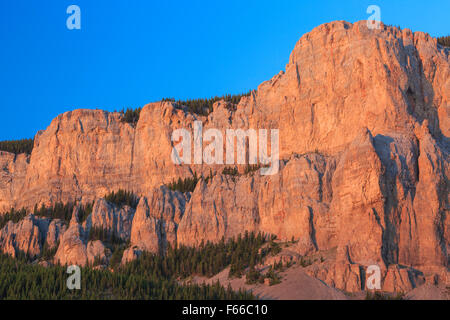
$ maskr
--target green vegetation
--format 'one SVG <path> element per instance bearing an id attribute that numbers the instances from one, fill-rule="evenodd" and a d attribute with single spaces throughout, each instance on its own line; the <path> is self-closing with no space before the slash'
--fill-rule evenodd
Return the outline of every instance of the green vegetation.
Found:
<path id="1" fill-rule="evenodd" d="M 266 275 L 267 276 L 265 277 L 269 279 L 269 284 L 270 286 L 275 285 L 281 283 L 281 278 L 278 273 L 277 274 L 273 268 L 270 268 L 270 269 Z"/>
<path id="2" fill-rule="evenodd" d="M 161 101 L 168 101 L 173 102 L 179 105 L 187 106 L 189 112 L 201 115 L 207 115 L 212 112 L 213 104 L 218 101 L 224 100 L 233 104 L 238 104 L 242 97 L 246 96 L 250 96 L 252 91 L 241 94 L 236 95 L 232 95 L 228 94 L 226 95 L 209 98 L 205 98 L 185 100 L 184 101 L 180 100 L 177 101 L 173 98 L 165 98 Z"/>
<path id="3" fill-rule="evenodd" d="M 34 207 L 33 214 L 38 217 L 53 219 L 61 219 L 67 224 L 70 222 L 73 212 L 75 205 L 74 203 L 70 203 L 64 204 L 59 202 L 54 205 L 50 207 L 46 207 L 43 203 L 39 209 L 38 209 L 37 205 Z M 27 216 L 27 211 L 24 209 L 18 210 L 11 209 L 10 211 L 0 216 L 0 229 L 4 227 L 9 221 L 16 223 L 20 221 Z M 88 204 L 79 206 L 79 211 L 78 218 L 81 223 L 92 213 L 93 204 L 92 203 Z"/>
<path id="4" fill-rule="evenodd" d="M 261 233 L 257 235 L 246 232 L 244 236 L 239 235 L 238 237 L 227 240 L 222 239 L 219 243 L 215 244 L 209 242 L 203 243 L 198 247 L 189 247 L 185 246 L 175 247 L 169 247 L 164 255 L 148 253 L 143 253 L 140 258 L 120 268 L 125 269 L 132 274 L 140 274 L 158 278 L 169 279 L 185 279 L 193 275 L 212 277 L 230 265 L 229 277 L 241 277 L 244 273 L 245 268 L 252 266 L 262 261 L 263 257 L 268 253 L 268 250 L 260 250 L 262 245 L 267 241 Z"/>
<path id="5" fill-rule="evenodd" d="M 139 199 L 133 192 L 127 191 L 121 189 L 116 192 L 112 192 L 104 197 L 107 201 L 114 204 L 119 207 L 124 207 L 122 206 L 127 205 L 135 209 L 136 209 L 139 201 Z"/>
<path id="6" fill-rule="evenodd" d="M 212 182 L 212 180 L 215 175 L 216 174 L 213 174 L 212 170 L 210 167 L 210 172 L 208 176 L 205 178 L 204 179 L 206 184 L 208 184 L 211 180 Z"/>
<path id="7" fill-rule="evenodd" d="M 279 243 L 277 243 L 274 241 L 275 239 L 273 236 L 269 244 L 271 254 L 274 256 L 281 252 L 282 250 L 282 249 Z"/>
<path id="8" fill-rule="evenodd" d="M 450 47 L 450 36 L 445 36 L 437 38 L 437 42 L 441 45 L 446 47 Z"/>
<path id="9" fill-rule="evenodd" d="M 20 154 L 22 153 L 31 154 L 32 151 L 34 146 L 34 139 L 22 139 L 22 140 L 0 141 L 0 151 L 11 152 L 9 153 Z"/>
<path id="10" fill-rule="evenodd" d="M 262 166 L 260 164 L 257 164 L 253 165 L 248 165 L 246 166 L 244 174 L 251 174 L 259 170 Z"/>
<path id="11" fill-rule="evenodd" d="M 247 175 L 252 174 L 262 168 L 262 166 L 261 164 L 257 164 L 253 165 L 247 164 L 247 166 L 245 167 L 243 175 Z M 227 175 L 235 177 L 240 175 L 238 169 L 235 167 L 225 167 L 222 172 L 223 175 Z"/>
<path id="12" fill-rule="evenodd" d="M 281 283 L 281 277 L 278 273 L 285 271 L 285 269 L 292 266 L 292 262 L 288 262 L 284 266 L 281 260 L 277 263 L 274 263 L 274 265 L 269 267 L 268 272 L 264 275 L 253 267 L 250 267 L 246 275 L 246 284 L 264 283 L 265 279 L 269 279 L 269 285 L 273 285 Z"/>
<path id="13" fill-rule="evenodd" d="M 47 207 L 43 204 L 38 208 L 37 204 L 34 208 L 33 214 L 38 217 L 53 219 L 58 219 L 62 220 L 67 224 L 69 223 L 72 217 L 73 211 L 76 205 L 72 202 L 64 204 L 61 202 L 56 202 L 53 206 Z M 128 191 L 120 190 L 106 195 L 105 194 L 105 199 L 117 206 L 121 207 L 127 205 L 135 209 L 136 209 L 139 199 L 136 195 Z M 27 211 L 24 209 L 19 210 L 11 209 L 10 212 L 0 215 L 0 230 L 10 221 L 17 223 L 27 216 Z M 84 205 L 79 205 L 78 221 L 82 224 L 92 212 L 93 208 L 93 203 L 89 203 Z"/>
<path id="14" fill-rule="evenodd" d="M 111 258 L 110 265 L 115 270 L 121 262 L 124 250 L 130 245 L 128 243 L 119 237 L 114 233 L 109 232 L 106 229 L 97 227 L 91 227 L 89 234 L 89 240 L 92 241 L 100 240 L 105 246 L 110 249 L 112 254 Z M 95 263 L 95 261 L 93 266 L 103 264 L 101 263 Z"/>
<path id="15" fill-rule="evenodd" d="M 70 221 L 73 213 L 74 207 L 77 205 L 71 202 L 64 204 L 59 202 L 50 207 L 46 207 L 43 203 L 39 209 L 36 205 L 33 211 L 35 216 L 53 219 L 62 219 L 67 225 Z M 78 219 L 82 224 L 91 213 L 92 213 L 93 205 L 92 203 L 84 205 L 80 205 L 79 208 Z"/>
<path id="16" fill-rule="evenodd" d="M 107 270 L 93 270 L 89 268 L 82 269 L 82 290 L 71 291 L 66 289 L 65 282 L 67 276 L 65 268 L 58 266 L 45 268 L 27 263 L 29 259 L 20 255 L 17 260 L 0 254 L 0 299 L 156 299 L 254 299 L 251 294 L 243 291 L 233 292 L 230 288 L 226 289 L 217 283 L 213 285 L 181 285 L 180 280 L 188 278 L 193 275 L 213 276 L 230 265 L 230 276 L 242 276 L 247 267 L 254 268 L 255 264 L 260 263 L 265 255 L 270 254 L 270 247 L 262 247 L 268 241 L 261 233 L 257 235 L 247 232 L 242 236 L 227 240 L 222 239 L 219 243 L 215 244 L 208 242 L 196 248 L 183 246 L 177 247 L 169 247 L 164 255 L 148 253 L 143 253 L 140 258 L 125 265 L 119 265 L 125 248 L 122 240 L 116 238 L 104 230 L 97 228 L 92 228 L 90 234 L 90 240 L 101 240 L 107 245 L 116 246 L 110 261 L 110 266 L 114 268 L 114 273 Z M 43 259 L 51 258 L 55 253 L 55 249 L 44 248 Z M 101 258 L 97 257 L 91 266 L 102 265 Z"/>
<path id="17" fill-rule="evenodd" d="M 313 264 L 315 262 L 308 258 L 306 258 L 302 256 L 299 262 L 300 265 L 305 268 L 306 267 L 307 267 Z"/>
<path id="18" fill-rule="evenodd" d="M 213 104 L 218 101 L 224 100 L 233 104 L 238 104 L 241 98 L 245 96 L 250 96 L 252 91 L 248 91 L 250 92 L 234 95 L 229 94 L 210 98 L 206 98 L 183 100 L 177 100 L 173 98 L 163 98 L 162 100 L 163 102 L 167 101 L 172 102 L 176 104 L 186 106 L 189 112 L 201 115 L 207 115 L 212 112 Z M 139 120 L 142 107 L 135 109 L 130 108 L 124 109 L 120 112 L 123 114 L 122 121 L 130 124 L 135 128 Z"/>
<path id="19" fill-rule="evenodd" d="M 5 255 L 0 255 L 0 300 L 8 299 L 17 300 L 35 300 L 39 299 L 54 300 L 101 300 L 116 299 L 125 300 L 134 299 L 138 300 L 142 299 L 151 300 L 157 299 L 164 300 L 174 299 L 179 300 L 202 300 L 219 299 L 230 300 L 255 298 L 251 294 L 243 291 L 233 292 L 230 288 L 226 289 L 218 283 L 211 285 L 181 285 L 174 279 L 154 277 L 149 271 L 143 274 L 133 272 L 133 268 L 127 267 L 113 273 L 107 270 L 94 270 L 90 268 L 82 268 L 81 273 L 81 290 L 68 290 L 66 284 L 69 275 L 66 272 L 66 268 L 59 266 L 44 267 L 37 265 L 31 265 L 21 258 L 14 259 Z"/>
<path id="20" fill-rule="evenodd" d="M 13 221 L 11 222 L 16 223 L 20 221 L 27 216 L 27 211 L 24 209 L 19 210 L 17 211 L 13 209 L 11 209 L 10 212 L 8 212 L 2 215 L 0 215 L 0 229 L 2 229 L 9 221 Z"/>
<path id="21" fill-rule="evenodd" d="M 235 167 L 225 167 L 222 172 L 223 175 L 236 176 L 238 176 L 239 173 L 237 168 Z"/>
<path id="22" fill-rule="evenodd" d="M 109 267 L 113 269 L 114 270 L 119 267 L 122 260 L 123 254 L 126 248 L 126 245 L 120 245 L 117 247 L 113 249 L 116 249 L 112 251 L 112 253 L 111 257 L 109 261 Z"/>
<path id="23" fill-rule="evenodd" d="M 47 261 L 52 260 L 56 253 L 59 245 L 59 242 L 55 247 L 51 248 L 50 249 L 47 242 L 45 242 L 42 249 L 41 255 L 41 259 Z"/>
<path id="24" fill-rule="evenodd" d="M 265 244 L 267 240 L 260 232 L 256 238 L 252 232 L 250 235 L 246 232 L 243 238 L 239 235 L 236 241 L 233 240 L 231 243 L 231 248 L 232 252 L 231 257 L 231 261 L 229 274 L 229 278 L 237 277 L 238 278 L 243 276 L 246 268 L 253 268 L 257 264 L 262 262 L 264 257 L 271 251 L 267 248 L 261 248 L 263 244 Z"/>
<path id="25" fill-rule="evenodd" d="M 58 202 L 53 205 L 54 206 L 46 207 L 43 203 L 39 209 L 37 205 L 33 209 L 33 214 L 38 217 L 53 219 L 58 219 L 62 220 L 67 224 L 69 223 L 72 217 L 73 211 L 76 204 L 70 202 L 65 204 Z M 106 200 L 120 207 L 126 205 L 136 209 L 139 198 L 131 192 L 122 190 L 105 195 Z M 0 230 L 10 221 L 17 223 L 27 216 L 27 211 L 24 209 L 19 210 L 11 209 L 10 212 L 0 215 Z M 84 205 L 79 205 L 79 209 L 78 218 L 80 223 L 83 223 L 92 212 L 93 208 L 93 203 L 89 203 Z"/>
<path id="26" fill-rule="evenodd" d="M 53 219 L 58 219 L 62 220 L 67 224 L 69 223 L 72 217 L 73 211 L 76 204 L 70 202 L 65 204 L 58 202 L 53 205 L 54 206 L 46 207 L 43 203 L 39 209 L 37 205 L 33 209 L 33 214 L 38 217 Z M 135 209 L 136 209 L 138 202 L 138 197 L 131 192 L 120 190 L 117 193 L 113 192 L 105 196 L 106 200 L 120 207 L 120 206 L 127 205 Z M 4 214 L 0 215 L 0 230 L 10 221 L 17 223 L 27 216 L 27 211 L 24 209 L 19 210 L 11 209 L 10 211 Z M 93 208 L 93 203 L 89 203 L 84 205 L 79 205 L 78 221 L 82 224 L 92 212 Z"/>
<path id="27" fill-rule="evenodd" d="M 404 293 L 397 293 L 396 295 L 392 295 L 385 293 L 377 291 L 373 292 L 367 291 L 366 294 L 365 300 L 404 300 L 405 297 Z"/>
<path id="28" fill-rule="evenodd" d="M 193 177 L 189 178 L 190 177 L 183 179 L 179 178 L 178 180 L 168 184 L 167 186 L 170 190 L 174 191 L 178 191 L 182 193 L 190 192 L 194 191 L 197 184 L 200 179 L 198 178 L 196 172 Z"/>
<path id="29" fill-rule="evenodd" d="M 64 204 L 59 202 L 47 208 L 43 203 L 40 208 L 36 205 L 33 211 L 34 215 L 38 217 L 63 220 L 67 224 L 69 223 L 72 217 L 73 211 L 76 204 L 71 202 Z M 131 192 L 121 190 L 111 193 L 105 196 L 106 200 L 120 207 L 126 205 L 136 209 L 138 202 L 138 197 Z M 11 211 L 0 216 L 0 229 L 6 225 L 8 221 L 12 221 L 16 223 L 23 219 L 27 214 L 25 209 L 17 210 L 11 209 Z M 89 203 L 84 205 L 79 205 L 79 209 L 78 218 L 80 223 L 83 223 L 92 212 L 93 208 L 93 203 Z"/>
<path id="30" fill-rule="evenodd" d="M 120 239 L 99 228 L 92 228 L 89 236 L 90 240 L 100 240 L 108 247 L 113 247 L 113 253 L 109 263 L 115 272 L 107 270 L 94 270 L 89 267 L 82 269 L 82 290 L 69 291 L 64 284 L 68 276 L 64 267 L 58 266 L 44 267 L 29 264 L 32 260 L 24 255 L 19 254 L 17 260 L 5 255 L 0 255 L 0 299 L 250 299 L 254 298 L 251 294 L 243 291 L 233 292 L 230 288 L 226 289 L 217 283 L 213 285 L 181 285 L 183 279 L 187 279 L 193 275 L 198 275 L 210 277 L 230 266 L 229 277 L 241 277 L 247 268 L 254 270 L 256 264 L 261 263 L 264 257 L 271 253 L 271 245 L 265 246 L 267 239 L 263 234 L 247 233 L 228 240 L 223 239 L 216 244 L 202 242 L 199 247 L 173 247 L 169 246 L 165 254 L 142 253 L 141 257 L 125 265 L 120 265 L 123 252 L 127 245 Z M 52 258 L 56 252 L 56 248 L 50 249 L 44 245 L 41 259 L 47 260 Z M 264 277 L 270 279 L 271 283 L 276 283 L 278 275 L 269 273 Z M 91 266 L 102 265 L 101 257 L 97 257 Z M 257 281 L 264 281 L 258 274 Z M 276 239 L 272 237 L 270 241 Z"/>
<path id="31" fill-rule="evenodd" d="M 130 124 L 134 127 L 136 126 L 138 121 L 139 121 L 141 110 L 142 112 L 142 108 L 140 107 L 141 108 L 133 109 L 127 108 L 126 111 L 124 110 L 121 111 L 122 115 L 123 113 L 122 121 Z"/>
<path id="32" fill-rule="evenodd" d="M 272 266 L 271 266 L 268 272 L 264 275 L 262 275 L 260 271 L 259 271 L 254 268 L 250 268 L 246 275 L 246 284 L 250 284 L 248 285 L 260 283 L 261 284 L 265 282 L 265 279 L 269 279 L 269 284 L 270 286 L 275 285 L 281 283 L 281 277 Z"/>
<path id="33" fill-rule="evenodd" d="M 123 253 L 128 246 L 129 248 L 129 240 L 128 242 L 118 236 L 114 231 L 112 232 L 104 228 L 96 226 L 92 226 L 89 231 L 89 235 L 88 237 L 89 241 L 95 241 L 100 240 L 106 248 L 110 249 L 112 255 L 109 262 L 110 267 L 115 270 L 120 264 L 122 259 Z M 100 259 L 100 257 L 95 257 L 95 260 L 93 266 L 102 265 L 103 263 Z"/>
<path id="34" fill-rule="evenodd" d="M 105 243 L 113 245 L 119 245 L 125 242 L 115 234 L 110 232 L 107 230 L 103 228 L 95 227 L 91 227 L 89 234 L 89 240 L 92 241 L 100 240 L 101 241 L 105 244 Z"/>
<path id="35" fill-rule="evenodd" d="M 245 283 L 250 285 L 258 283 L 264 283 L 264 281 L 265 277 L 262 275 L 260 271 L 256 270 L 254 266 L 251 266 L 246 274 L 246 281 Z"/>

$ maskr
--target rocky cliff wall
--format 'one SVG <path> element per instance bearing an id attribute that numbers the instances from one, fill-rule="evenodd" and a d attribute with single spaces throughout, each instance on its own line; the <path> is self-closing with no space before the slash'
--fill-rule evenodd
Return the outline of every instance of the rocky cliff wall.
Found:
<path id="1" fill-rule="evenodd" d="M 419 270 L 448 277 L 450 241 L 449 202 L 450 67 L 449 50 L 441 47 L 427 34 L 385 26 L 378 30 L 369 30 L 364 21 L 353 24 L 339 21 L 320 26 L 302 37 L 293 50 L 285 71 L 259 86 L 249 97 L 243 98 L 237 106 L 222 101 L 215 104 L 213 112 L 207 116 L 190 115 L 187 109 L 169 102 L 152 103 L 144 107 L 136 127 L 121 121 L 121 114 L 94 110 L 78 110 L 58 116 L 46 130 L 37 134 L 32 157 L 0 153 L 0 208 L 4 210 L 60 201 L 92 201 L 113 190 L 128 189 L 142 197 L 136 212 L 121 212 L 99 203 L 96 210 L 107 213 L 94 215 L 90 223 L 102 223 L 109 228 L 118 229 L 132 245 L 124 256 L 125 260 L 133 259 L 143 250 L 158 251 L 169 243 L 196 245 L 203 240 L 217 241 L 222 237 L 230 237 L 248 230 L 275 234 L 281 239 L 298 238 L 297 252 L 304 254 L 322 250 L 336 250 L 335 263 L 328 268 L 310 273 L 348 291 L 362 286 L 362 267 L 375 263 L 382 266 L 391 288 L 405 283 L 405 267 L 410 275 Z M 280 129 L 280 172 L 275 175 L 244 174 L 234 177 L 220 174 L 223 167 L 203 165 L 175 166 L 171 159 L 172 144 L 171 133 L 178 128 L 192 128 L 195 120 L 202 121 L 204 128 L 216 128 L 225 132 L 226 128 Z M 99 244 L 89 244 L 83 235 L 84 227 L 74 222 L 64 234 L 57 256 L 61 262 L 90 260 L 89 251 L 103 252 Z M 201 180 L 192 194 L 185 195 L 173 192 L 161 186 L 175 179 L 210 172 L 218 172 L 209 182 Z M 38 252 L 37 232 L 32 218 L 25 228 L 33 231 L 28 245 L 14 243 L 11 226 L 2 232 L 5 245 Z M 78 248 L 79 254 L 71 254 L 71 248 Z"/>

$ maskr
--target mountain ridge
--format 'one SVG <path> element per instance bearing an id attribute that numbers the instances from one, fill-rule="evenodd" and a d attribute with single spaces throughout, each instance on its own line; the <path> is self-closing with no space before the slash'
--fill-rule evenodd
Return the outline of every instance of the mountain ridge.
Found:
<path id="1" fill-rule="evenodd" d="M 47 129 L 37 134 L 31 156 L 0 153 L 0 210 L 71 201 L 96 202 L 91 220 L 100 215 L 127 225 L 125 234 L 132 244 L 124 254 L 124 261 L 134 260 L 143 251 L 157 252 L 169 244 L 199 245 L 201 241 L 217 241 L 252 230 L 276 235 L 280 239 L 298 239 L 295 251 L 302 255 L 335 249 L 335 256 L 319 268 L 311 266 L 309 274 L 336 288 L 352 292 L 364 289 L 364 268 L 375 263 L 382 268 L 386 291 L 411 289 L 424 281 L 449 282 L 449 195 L 450 73 L 449 50 L 438 46 L 437 40 L 424 33 L 382 25 L 380 30 L 368 30 L 365 20 L 354 24 L 338 21 L 321 25 L 300 38 L 291 54 L 285 71 L 264 82 L 249 97 L 243 97 L 237 106 L 225 101 L 216 102 L 208 115 L 197 115 L 170 101 L 147 104 L 142 110 L 136 127 L 122 121 L 120 114 L 97 110 L 78 110 L 67 112 L 55 118 Z M 191 129 L 195 120 L 203 121 L 204 128 L 280 129 L 280 172 L 274 176 L 244 175 L 242 167 L 235 178 L 221 173 L 224 166 L 193 165 L 175 166 L 171 160 L 171 132 L 179 127 Z M 89 242 L 82 235 L 92 227 L 73 218 L 67 230 L 61 233 L 56 261 L 81 264 L 98 254 L 107 256 L 101 244 Z M 124 212 L 99 202 L 106 193 L 121 189 L 133 191 L 142 198 L 135 212 Z M 14 238 L 18 233 L 10 226 L 0 232 L 1 248 L 11 253 L 20 248 L 39 252 L 43 238 L 29 237 L 20 244 Z M 192 177 L 194 173 L 207 177 L 211 172 L 215 174 L 210 181 L 200 180 L 193 193 L 184 194 L 170 190 L 164 186 L 179 178 Z M 45 233 L 32 219 L 21 227 L 25 235 Z M 105 222 L 108 228 L 119 228 L 113 223 Z"/>

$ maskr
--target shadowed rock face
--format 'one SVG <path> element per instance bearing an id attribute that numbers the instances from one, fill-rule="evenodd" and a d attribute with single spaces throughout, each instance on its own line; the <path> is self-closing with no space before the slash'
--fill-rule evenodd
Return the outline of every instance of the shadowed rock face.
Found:
<path id="1" fill-rule="evenodd" d="M 108 233 L 124 241 L 130 240 L 133 217 L 135 213 L 135 210 L 128 206 L 124 206 L 119 208 L 103 199 L 98 199 L 94 204 L 92 213 L 86 220 L 84 224 L 85 227 L 88 231 L 92 228 L 100 228 L 108 231 Z"/>
<path id="2" fill-rule="evenodd" d="M 448 49 L 443 49 L 427 34 L 384 26 L 379 30 L 368 30 L 365 23 L 332 22 L 318 27 L 302 37 L 293 50 L 285 71 L 259 86 L 257 90 L 234 107 L 223 101 L 215 104 L 213 112 L 206 117 L 189 114 L 185 108 L 167 102 L 150 104 L 144 107 L 136 127 L 121 122 L 120 114 L 95 110 L 76 110 L 57 117 L 47 129 L 36 136 L 34 149 L 30 158 L 0 152 L 0 209 L 27 207 L 59 201 L 92 201 L 113 190 L 127 189 L 142 196 L 136 212 L 130 208 L 116 208 L 102 200 L 97 200 L 91 217 L 82 225 L 75 221 L 64 231 L 53 231 L 52 244 L 61 241 L 56 257 L 61 263 L 91 261 L 93 253 L 107 257 L 108 252 L 97 243 L 89 243 L 85 235 L 93 224 L 115 231 L 132 245 L 123 256 L 123 262 L 135 259 L 143 251 L 157 252 L 171 243 L 197 245 L 203 241 L 217 241 L 247 231 L 260 231 L 277 235 L 281 239 L 298 239 L 297 252 L 306 254 L 319 250 L 336 250 L 335 262 L 319 270 L 309 270 L 310 274 L 340 289 L 357 291 L 364 287 L 364 267 L 373 264 L 381 265 L 386 290 L 407 289 L 412 286 L 418 269 L 425 274 L 438 274 L 442 282 L 448 281 L 450 240 L 449 205 L 450 66 Z M 231 177 L 220 174 L 223 167 L 202 165 L 176 166 L 171 161 L 171 133 L 178 128 L 192 129 L 194 120 L 201 120 L 205 128 L 279 129 L 280 133 L 280 172 L 273 176 L 261 176 L 257 173 Z M 2 231 L 4 252 L 19 248 L 35 253 L 39 251 L 32 221 L 28 223 L 26 241 L 18 246 L 10 223 Z M 192 194 L 184 195 L 160 186 L 176 179 L 198 173 L 207 176 L 210 171 L 218 173 L 209 182 L 201 180 Z"/>
<path id="3" fill-rule="evenodd" d="M 49 219 L 41 219 L 37 218 L 32 215 L 29 215 L 21 221 L 16 223 L 9 221 L 4 228 L 0 230 L 0 247 L 2 252 L 7 253 L 14 257 L 20 252 L 26 253 L 32 257 L 38 256 L 41 252 L 42 247 L 46 240 L 47 233 L 51 236 L 53 231 L 49 229 Z"/>

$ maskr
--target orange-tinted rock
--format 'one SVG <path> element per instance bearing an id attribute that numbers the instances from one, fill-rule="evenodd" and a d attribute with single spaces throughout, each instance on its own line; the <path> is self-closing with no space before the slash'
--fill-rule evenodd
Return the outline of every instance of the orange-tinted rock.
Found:
<path id="1" fill-rule="evenodd" d="M 121 262 L 123 264 L 125 264 L 139 258 L 139 257 L 142 253 L 142 251 L 138 249 L 136 248 L 138 247 L 133 247 L 129 248 L 126 248 L 128 249 L 124 250 Z"/>
<path id="2" fill-rule="evenodd" d="M 87 231 L 93 228 L 104 229 L 109 234 L 126 241 L 130 240 L 132 223 L 135 211 L 135 210 L 128 206 L 118 207 L 101 198 L 95 201 L 91 215 L 87 218 L 85 223 L 83 224 Z"/>
<path id="3" fill-rule="evenodd" d="M 17 197 L 23 185 L 26 172 L 27 171 L 28 163 L 30 157 L 24 154 L 18 155 L 17 156 L 11 153 L 0 151 L 0 212 L 2 213 L 9 210 L 15 205 L 13 200 Z"/>
<path id="4" fill-rule="evenodd" d="M 83 266 L 88 263 L 88 258 L 86 238 L 87 238 L 86 233 L 82 226 L 79 224 L 78 217 L 79 208 L 75 206 L 73 213 L 68 229 L 64 233 L 61 238 L 57 251 L 54 258 L 54 261 L 62 265 L 74 265 Z"/>
<path id="5" fill-rule="evenodd" d="M 158 252 L 165 249 L 169 243 L 173 245 L 177 242 L 177 229 L 185 209 L 186 197 L 179 192 L 174 192 L 163 186 L 154 190 L 150 193 L 148 197 L 142 197 L 138 205 L 133 221 L 131 232 L 131 246 L 143 251 Z"/>
<path id="6" fill-rule="evenodd" d="M 190 114 L 186 108 L 169 102 L 153 103 L 144 107 L 135 128 L 121 121 L 121 114 L 95 110 L 78 110 L 58 116 L 45 131 L 38 133 L 31 158 L 0 152 L 0 209 L 32 207 L 36 204 L 60 201 L 93 201 L 110 191 L 124 189 L 136 192 L 141 198 L 135 214 L 129 209 L 118 209 L 98 199 L 93 214 L 83 226 L 74 220 L 61 237 L 63 228 L 51 225 L 47 243 L 52 244 L 60 237 L 60 244 L 56 257 L 61 263 L 87 263 L 87 233 L 92 224 L 118 233 L 123 240 L 130 239 L 132 246 L 124 253 L 123 261 L 133 260 L 143 250 L 156 252 L 172 243 L 191 245 L 232 237 L 247 231 L 260 231 L 277 235 L 281 239 L 298 239 L 297 252 L 303 255 L 319 250 L 337 249 L 335 260 L 313 275 L 343 290 L 356 291 L 362 288 L 361 269 L 376 263 L 384 272 L 386 290 L 401 290 L 409 288 L 402 266 L 422 270 L 427 278 L 442 282 L 450 265 L 449 197 L 450 69 L 448 50 L 442 48 L 427 34 L 385 26 L 378 30 L 368 30 L 365 21 L 353 24 L 339 21 L 319 26 L 299 40 L 292 53 L 285 71 L 263 83 L 248 97 L 243 98 L 237 106 L 219 101 L 207 117 Z M 175 128 L 192 129 L 194 120 L 200 120 L 206 128 L 280 129 L 280 172 L 274 176 L 246 175 L 232 177 L 221 174 L 223 167 L 200 165 L 175 166 L 171 159 L 171 134 Z M 12 254 L 19 246 L 37 254 L 38 243 L 34 223 L 27 222 L 18 241 L 8 232 L 2 241 L 3 250 Z M 191 197 L 170 191 L 162 185 L 195 172 L 207 174 L 211 171 L 217 174 L 208 182 L 200 181 Z"/>
<path id="7" fill-rule="evenodd" d="M 406 268 L 400 268 L 396 265 L 391 265 L 388 269 L 385 277 L 383 283 L 382 290 L 388 292 L 392 292 L 396 291 L 405 293 L 413 289 L 413 284 L 411 283 L 410 276 Z"/>
<path id="8" fill-rule="evenodd" d="M 49 226 L 49 220 L 37 218 L 34 215 L 30 214 L 20 221 L 16 223 L 9 221 L 4 228 L 0 230 L 0 250 L 15 257 L 20 252 L 34 258 L 39 255 L 44 244 Z"/>
<path id="9" fill-rule="evenodd" d="M 92 265 L 96 263 L 100 263 L 100 265 L 104 265 L 108 263 L 108 258 L 110 255 L 110 250 L 106 248 L 100 240 L 95 240 L 97 241 L 89 241 L 87 245 L 87 259 L 89 264 Z"/>

